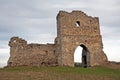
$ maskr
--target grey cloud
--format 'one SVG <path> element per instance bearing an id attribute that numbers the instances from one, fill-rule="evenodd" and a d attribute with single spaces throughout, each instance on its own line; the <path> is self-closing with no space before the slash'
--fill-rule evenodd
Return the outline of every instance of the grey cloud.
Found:
<path id="1" fill-rule="evenodd" d="M 6 39 L 5 41 L 1 41 L 0 44 L 0 49 L 4 49 L 8 48 L 8 43 Z M 1 51 L 0 53 L 2 53 Z"/>
<path id="2" fill-rule="evenodd" d="M 14 35 L 14 33 L 18 35 L 22 33 L 23 35 L 27 35 L 27 33 L 44 33 L 52 31 L 50 32 L 56 33 L 55 30 L 51 30 L 53 29 L 48 27 L 51 27 L 56 28 L 56 22 L 55 17 L 58 11 L 59 10 L 61 9 L 71 11 L 72 9 L 76 9 L 81 10 L 81 9 L 87 13 L 89 14 L 87 15 L 99 16 L 100 18 L 100 24 L 103 26 L 116 27 L 120 26 L 119 21 L 120 21 L 120 17 L 119 13 L 120 9 L 119 10 L 119 5 L 116 5 L 120 2 L 117 0 L 118 1 L 109 0 L 109 4 L 107 1 L 101 0 L 98 1 L 94 0 L 90 0 L 92 1 L 87 0 L 81 1 L 83 0 L 75 1 L 71 0 L 59 1 L 53 0 L 49 2 L 48 0 L 40 1 L 42 0 L 30 0 L 32 1 L 26 0 L 22 0 L 18 1 L 14 0 L 10 0 L 4 1 L 6 0 L 1 0 L 0 11 L 1 9 L 0 18 L 1 16 L 0 23 L 0 32 L 3 33 L 7 33 L 11 35 Z M 46 30 L 46 28 L 52 29 L 50 30 Z M 52 18 L 51 20 L 49 19 Z M 42 32 L 41 30 L 42 28 Z"/>
<path id="3" fill-rule="evenodd" d="M 54 12 L 56 11 L 48 9 L 50 8 L 50 6 L 54 5 L 52 4 L 48 4 L 47 2 L 41 1 L 41 2 L 38 0 L 39 2 L 36 2 L 37 0 L 33 1 L 35 0 L 28 1 L 30 0 L 18 1 L 13 0 L 9 2 L 10 1 L 8 0 L 8 2 L 4 3 L 1 5 L 0 4 L 1 8 L 0 6 L 1 14 L 0 12 L 1 16 L 16 18 L 46 18 L 53 17 L 55 13 Z M 49 16 L 48 14 L 49 12 Z"/>
<path id="4" fill-rule="evenodd" d="M 119 13 L 119 5 L 115 5 L 119 2 L 111 0 L 109 2 L 102 0 L 97 1 L 93 0 L 89 1 L 90 0 L 81 1 L 83 0 L 75 1 L 71 0 L 59 1 L 53 0 L 49 2 L 48 0 L 40 1 L 42 0 L 30 0 L 32 1 L 26 0 L 22 0 L 18 1 L 14 0 L 8 1 L 10 0 L 5 1 L 2 0 L 1 3 L 0 11 L 1 9 L 0 18 L 1 16 L 0 23 L 0 32 L 2 33 L 6 33 L 12 35 L 16 34 L 17 35 L 23 35 L 39 33 L 44 33 L 48 32 L 57 33 L 51 28 L 48 27 L 52 27 L 56 29 L 56 22 L 55 17 L 58 11 L 59 10 L 61 9 L 70 11 L 73 9 L 77 9 L 81 10 L 81 9 L 87 13 L 89 14 L 87 15 L 99 16 L 100 18 L 100 24 L 103 26 L 115 27 L 115 26 L 119 28 L 118 26 L 120 26 L 119 22 L 120 16 L 118 13 Z M 49 28 L 51 30 L 49 30 L 45 28 Z M 110 8 L 105 8 L 108 7 Z M 96 5 L 97 4 L 99 5 Z"/>
<path id="5" fill-rule="evenodd" d="M 45 34 L 32 35 L 31 35 L 25 39 L 29 42 L 27 43 L 39 43 L 43 44 L 50 43 L 54 43 L 54 40 L 56 36 L 55 34 L 47 33 L 43 33 Z"/>

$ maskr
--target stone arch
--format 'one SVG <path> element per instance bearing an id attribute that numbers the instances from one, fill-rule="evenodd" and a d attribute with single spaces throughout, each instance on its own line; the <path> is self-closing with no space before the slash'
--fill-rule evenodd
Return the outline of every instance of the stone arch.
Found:
<path id="1" fill-rule="evenodd" d="M 83 48 L 82 53 L 82 66 L 85 67 L 89 67 L 90 65 L 90 52 L 88 48 L 89 47 L 84 46 L 86 45 L 81 44 L 80 46 Z"/>
<path id="2" fill-rule="evenodd" d="M 78 53 L 81 55 L 81 63 L 78 63 L 73 66 L 75 66 L 88 67 L 90 66 L 90 52 L 88 48 L 85 44 L 81 44 L 77 47 L 81 47 L 82 49 L 82 51 Z M 75 56 L 75 52 L 74 55 Z M 74 58 L 75 58 L 76 57 L 74 57 Z M 75 64 L 75 61 L 74 62 Z"/>

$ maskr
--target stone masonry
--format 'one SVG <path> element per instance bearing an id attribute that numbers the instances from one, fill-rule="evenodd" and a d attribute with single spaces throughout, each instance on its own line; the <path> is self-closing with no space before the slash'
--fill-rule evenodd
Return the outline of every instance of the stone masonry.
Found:
<path id="1" fill-rule="evenodd" d="M 57 65 L 57 56 L 55 52 L 55 44 L 27 44 L 27 41 L 26 41 L 21 38 L 16 37 L 12 37 L 9 43 L 10 49 L 10 57 L 8 62 L 8 66 L 46 66 L 50 65 L 53 66 Z"/>
<path id="2" fill-rule="evenodd" d="M 98 17 L 92 17 L 85 14 L 84 12 L 80 11 L 73 11 L 70 13 L 63 11 L 59 11 L 58 15 L 57 16 L 57 36 L 54 44 L 27 44 L 27 40 L 26 42 L 24 39 L 17 37 L 12 37 L 10 41 L 9 40 L 10 52 L 10 57 L 8 61 L 8 66 L 57 66 L 55 65 L 64 66 L 69 66 L 74 67 L 74 53 L 77 46 L 81 46 L 83 48 L 82 53 L 83 54 L 79 53 L 82 55 L 82 66 L 85 67 L 100 65 L 101 65 L 107 62 L 108 61 L 106 56 L 103 51 L 102 36 L 101 38 L 100 32 L 99 21 Z"/>

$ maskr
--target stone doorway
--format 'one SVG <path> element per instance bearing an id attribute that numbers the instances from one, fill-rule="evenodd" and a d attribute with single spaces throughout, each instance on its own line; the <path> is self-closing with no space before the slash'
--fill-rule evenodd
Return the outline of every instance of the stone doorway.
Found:
<path id="1" fill-rule="evenodd" d="M 88 49 L 85 45 L 81 44 L 81 45 L 77 47 L 74 54 L 74 66 L 77 67 L 82 67 L 87 68 L 85 67 L 90 67 L 90 54 Z M 78 58 L 79 56 L 79 59 L 75 59 L 76 58 Z M 81 60 L 80 61 L 80 59 L 81 59 Z"/>

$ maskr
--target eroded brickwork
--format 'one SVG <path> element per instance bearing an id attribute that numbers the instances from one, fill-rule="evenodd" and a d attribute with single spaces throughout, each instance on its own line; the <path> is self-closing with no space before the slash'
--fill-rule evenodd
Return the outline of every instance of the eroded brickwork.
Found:
<path id="1" fill-rule="evenodd" d="M 23 39 L 16 37 L 12 37 L 9 43 L 10 49 L 10 57 L 8 62 L 8 66 L 40 66 L 44 65 L 49 66 L 47 65 L 55 66 L 53 65 L 66 66 L 74 66 L 74 53 L 77 46 L 81 46 L 83 48 L 82 55 L 82 64 L 84 67 L 100 65 L 106 62 L 107 62 L 107 58 L 103 51 L 103 49 L 102 38 L 100 34 L 99 21 L 98 17 L 92 17 L 87 15 L 83 12 L 79 11 L 73 11 L 70 13 L 64 11 L 60 11 L 57 16 L 57 36 L 54 44 L 28 44 L 26 43 L 28 42 Z"/>
<path id="2" fill-rule="evenodd" d="M 77 46 L 79 46 L 83 47 L 82 58 L 83 62 L 82 62 L 84 66 L 92 66 L 99 65 L 107 61 L 107 58 L 103 51 L 103 47 L 101 35 L 100 36 L 99 22 L 98 17 L 92 17 L 87 15 L 83 12 L 79 11 L 73 11 L 70 13 L 64 11 L 60 11 L 58 15 L 57 16 L 57 41 L 58 39 L 57 45 L 59 45 L 57 51 L 59 55 L 58 58 L 58 64 L 61 65 L 70 66 L 74 66 L 74 53 Z"/>
<path id="3" fill-rule="evenodd" d="M 9 43 L 10 49 L 10 57 L 8 62 L 8 66 L 53 66 L 57 65 L 57 56 L 55 52 L 56 51 L 55 48 L 55 44 L 27 44 L 27 41 L 23 40 L 22 38 L 16 37 L 12 37 Z"/>

